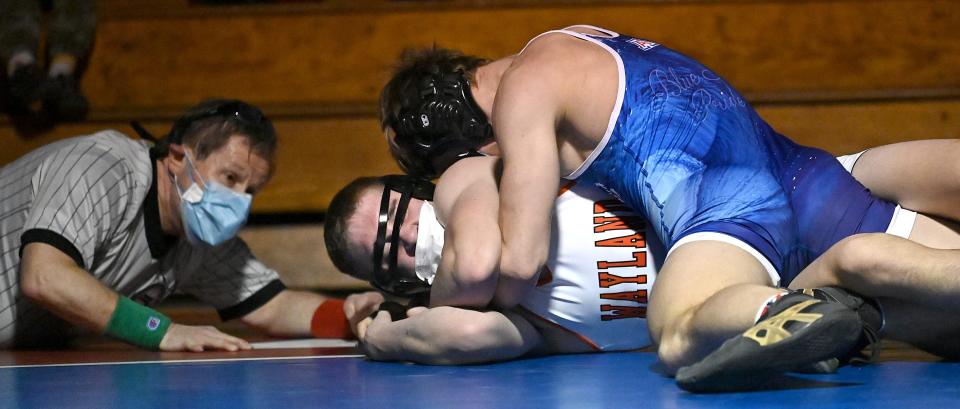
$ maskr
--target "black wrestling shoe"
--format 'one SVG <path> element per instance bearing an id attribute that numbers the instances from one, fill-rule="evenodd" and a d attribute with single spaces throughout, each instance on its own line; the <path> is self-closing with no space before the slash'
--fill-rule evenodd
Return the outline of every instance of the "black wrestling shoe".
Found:
<path id="1" fill-rule="evenodd" d="M 89 104 L 86 98 L 83 94 L 79 86 L 78 80 L 72 75 L 58 75 L 54 77 L 48 77 L 43 84 L 41 89 L 42 105 L 43 112 L 56 121 L 80 121 L 85 117 L 89 109 Z"/>
<path id="2" fill-rule="evenodd" d="M 822 288 L 804 289 L 802 292 L 815 298 L 828 301 L 838 302 L 857 312 L 862 322 L 863 329 L 856 345 L 844 356 L 834 357 L 810 365 L 797 368 L 795 372 L 810 374 L 828 374 L 835 373 L 839 367 L 847 365 L 861 366 L 875 362 L 880 350 L 879 333 L 883 323 L 883 317 L 879 305 L 875 300 L 860 295 L 854 292 L 835 287 L 820 287 Z"/>
<path id="3" fill-rule="evenodd" d="M 834 357 L 842 356 L 856 346 L 863 326 L 857 313 L 838 302 L 822 300 L 794 291 L 784 296 L 772 304 L 760 322 L 743 333 L 724 342 L 721 347 L 697 363 L 680 369 L 676 376 L 676 383 L 686 391 L 701 393 L 747 390 L 761 387 L 778 375 Z"/>
<path id="4" fill-rule="evenodd" d="M 9 89 L 8 94 L 9 99 L 8 104 L 8 108 L 11 112 L 16 113 L 25 112 L 30 110 L 32 104 L 38 100 L 40 96 L 39 92 L 41 84 L 41 75 L 35 64 L 17 66 L 8 79 L 8 85 Z"/>

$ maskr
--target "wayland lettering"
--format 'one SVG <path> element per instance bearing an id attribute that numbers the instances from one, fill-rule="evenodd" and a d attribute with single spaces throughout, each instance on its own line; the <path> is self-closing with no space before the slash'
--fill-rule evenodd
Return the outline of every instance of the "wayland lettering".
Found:
<path id="1" fill-rule="evenodd" d="M 620 268 L 625 267 L 632 267 L 641 268 L 647 266 L 646 252 L 642 251 L 633 252 L 634 260 L 618 261 L 613 262 L 607 261 L 598 261 L 597 264 L 598 269 Z"/>
<path id="2" fill-rule="evenodd" d="M 599 233 L 617 230 L 632 230 L 637 229 L 637 226 L 643 226 L 642 218 L 635 216 L 613 216 L 611 217 L 594 217 L 594 232 Z"/>
<path id="3" fill-rule="evenodd" d="M 613 312 L 609 315 L 602 315 L 601 317 L 602 321 L 608 321 L 617 319 L 632 318 L 646 318 L 646 307 L 617 306 L 613 305 L 601 305 L 601 312 Z"/>
<path id="4" fill-rule="evenodd" d="M 647 247 L 645 237 L 642 233 L 638 233 L 630 235 L 617 237 L 598 241 L 595 242 L 595 247 L 626 247 L 645 248 Z"/>
<path id="5" fill-rule="evenodd" d="M 598 274 L 599 284 L 601 288 L 609 288 L 616 285 L 625 283 L 640 284 L 647 284 L 647 275 L 642 275 L 626 277 L 619 276 L 605 272 L 599 272 Z"/>

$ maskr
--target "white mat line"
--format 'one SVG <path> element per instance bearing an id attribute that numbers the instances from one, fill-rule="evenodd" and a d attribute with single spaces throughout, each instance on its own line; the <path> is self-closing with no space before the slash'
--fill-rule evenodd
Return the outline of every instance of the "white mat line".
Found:
<path id="1" fill-rule="evenodd" d="M 92 366 L 103 365 L 120 365 L 143 364 L 159 363 L 160 364 L 183 363 L 227 362 L 238 361 L 286 360 L 305 359 L 321 359 L 344 358 L 359 358 L 365 356 L 361 354 L 353 354 L 349 355 L 312 355 L 300 356 L 278 357 L 260 357 L 238 358 L 189 359 L 177 360 L 128 361 L 75 363 L 57 364 L 14 365 L 0 366 L 0 369 L 15 368 L 50 367 Z"/>
<path id="2" fill-rule="evenodd" d="M 297 339 L 259 342 L 250 343 L 254 350 L 273 349 L 317 348 L 341 348 L 356 347 L 358 342 L 339 339 L 320 339 L 310 338 L 308 339 Z"/>

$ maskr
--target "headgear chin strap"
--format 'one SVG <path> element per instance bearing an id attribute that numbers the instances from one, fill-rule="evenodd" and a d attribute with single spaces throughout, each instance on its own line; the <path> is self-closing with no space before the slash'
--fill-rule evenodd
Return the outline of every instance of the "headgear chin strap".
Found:
<path id="1" fill-rule="evenodd" d="M 410 174 L 432 178 L 438 175 L 455 162 L 464 157 L 478 155 L 477 149 L 493 140 L 492 128 L 487 118 L 472 96 L 469 82 L 461 71 L 445 74 L 437 72 L 423 79 L 419 85 L 417 95 L 410 98 L 396 120 L 391 126 L 396 134 L 393 143 L 395 155 L 403 169 Z"/>
<path id="2" fill-rule="evenodd" d="M 390 175 L 381 177 L 384 187 L 380 205 L 377 234 L 373 249 L 373 271 L 371 283 L 374 287 L 391 294 L 404 297 L 413 297 L 430 293 L 430 284 L 418 277 L 414 270 L 406 271 L 400 271 L 397 267 L 398 252 L 400 248 L 400 231 L 411 198 L 429 201 L 433 199 L 434 185 L 428 180 L 402 175 Z M 387 226 L 391 192 L 399 192 L 400 196 L 394 216 L 392 234 L 390 238 L 390 249 L 387 260 L 387 269 L 384 269 L 384 249 L 387 238 Z"/>

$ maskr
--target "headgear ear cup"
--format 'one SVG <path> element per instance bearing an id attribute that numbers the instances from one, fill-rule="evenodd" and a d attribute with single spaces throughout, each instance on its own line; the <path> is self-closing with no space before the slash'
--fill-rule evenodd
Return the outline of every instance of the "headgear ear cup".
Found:
<path id="1" fill-rule="evenodd" d="M 455 158 L 465 157 L 493 139 L 492 129 L 486 117 L 471 95 L 469 82 L 461 72 L 444 74 L 436 73 L 422 81 L 416 94 L 416 99 L 408 101 L 407 108 L 400 112 L 393 127 L 396 134 L 392 151 L 405 171 L 414 175 L 432 178 L 437 176 L 455 161 L 446 160 L 436 161 L 436 157 Z"/>

